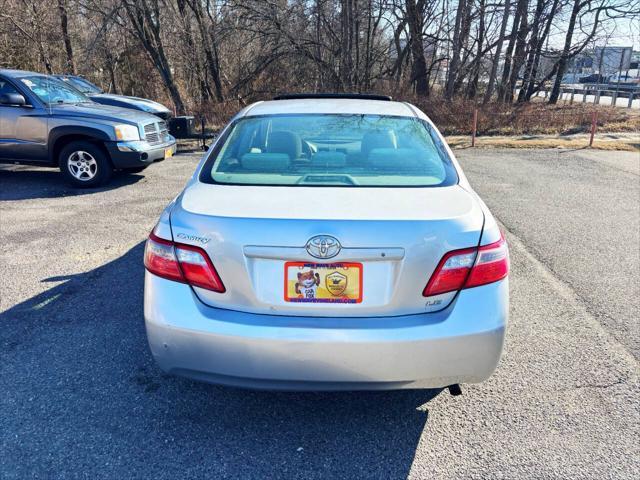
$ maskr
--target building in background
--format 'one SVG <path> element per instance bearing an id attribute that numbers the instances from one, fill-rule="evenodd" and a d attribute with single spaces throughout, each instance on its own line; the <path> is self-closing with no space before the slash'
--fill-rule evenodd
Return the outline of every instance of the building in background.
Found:
<path id="1" fill-rule="evenodd" d="M 594 68 L 603 76 L 610 76 L 622 71 L 629 70 L 633 51 L 632 47 L 604 46 L 606 47 L 596 47 L 594 51 Z"/>

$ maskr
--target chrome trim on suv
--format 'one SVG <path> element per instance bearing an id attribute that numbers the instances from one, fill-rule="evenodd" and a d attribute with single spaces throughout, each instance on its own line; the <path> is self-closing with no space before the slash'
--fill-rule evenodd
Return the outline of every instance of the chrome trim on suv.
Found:
<path id="1" fill-rule="evenodd" d="M 168 132 L 166 124 L 163 120 L 159 122 L 156 122 L 147 124 L 143 126 L 144 131 L 145 141 L 150 144 L 157 144 L 162 143 L 168 141 Z"/>

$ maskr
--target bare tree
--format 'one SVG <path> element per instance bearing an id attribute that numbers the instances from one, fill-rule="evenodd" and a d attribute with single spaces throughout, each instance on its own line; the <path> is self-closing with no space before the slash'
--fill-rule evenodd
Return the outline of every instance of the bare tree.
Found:
<path id="1" fill-rule="evenodd" d="M 503 19 L 501 23 L 500 31 L 496 45 L 496 50 L 493 58 L 491 70 L 483 100 L 485 104 L 490 100 L 493 93 L 496 77 L 501 55 L 503 42 L 504 40 L 509 18 L 511 4 L 510 0 L 505 0 Z"/>
<path id="2" fill-rule="evenodd" d="M 72 46 L 68 29 L 68 19 L 65 0 L 58 0 L 58 9 L 60 20 L 61 31 L 63 39 L 66 54 L 67 66 L 66 70 L 70 73 L 74 74 L 76 73 Z"/>
<path id="3" fill-rule="evenodd" d="M 498 90 L 498 98 L 503 101 L 511 96 L 511 92 L 509 90 L 514 58 L 514 52 L 518 39 L 522 39 L 526 35 L 522 30 L 527 28 L 526 14 L 527 15 L 528 0 L 517 0 L 513 23 L 508 45 L 506 50 L 504 64 L 501 81 Z"/>
<path id="4" fill-rule="evenodd" d="M 209 25 L 206 24 L 205 15 L 201 0 L 185 0 L 193 12 L 195 20 L 199 30 L 202 43 L 202 47 L 205 55 L 207 67 L 215 88 L 215 95 L 218 101 L 223 101 L 224 97 L 220 71 L 220 65 L 216 40 L 214 18 L 209 10 L 207 10 L 208 15 Z"/>
<path id="5" fill-rule="evenodd" d="M 77 72 L 99 84 L 106 90 L 144 96 L 174 103 L 177 112 L 217 110 L 224 111 L 227 104 L 242 104 L 283 91 L 388 91 L 400 96 L 414 92 L 419 96 L 442 97 L 445 103 L 463 95 L 470 99 L 511 101 L 518 81 L 523 78 L 517 101 L 525 102 L 549 81 L 553 81 L 552 103 L 558 100 L 562 78 L 573 57 L 593 45 L 620 21 L 630 22 L 639 15 L 639 0 L 561 0 L 411 0 L 55 0 L 0 0 L 0 65 L 52 73 Z"/>
<path id="6" fill-rule="evenodd" d="M 638 17 L 638 10 L 628 10 L 629 5 L 624 5 L 615 0 L 573 0 L 571 13 L 568 22 L 564 45 L 555 67 L 555 79 L 549 99 L 549 103 L 553 104 L 557 102 L 560 96 L 561 83 L 570 59 L 582 51 L 590 42 L 594 37 L 598 31 L 598 27 L 603 16 L 611 17 L 632 14 Z M 584 23 L 591 23 L 591 27 L 582 41 L 575 46 L 573 40 L 575 34 L 576 26 L 579 25 L 582 29 L 583 19 L 588 20 Z"/>
<path id="7" fill-rule="evenodd" d="M 559 4 L 559 0 L 553 0 L 548 15 L 544 18 L 544 10 L 548 2 L 545 0 L 538 0 L 533 22 L 527 62 L 524 73 L 523 81 L 518 98 L 519 103 L 529 101 L 534 91 L 541 55 L 542 48 L 545 41 L 548 37 L 549 32 Z"/>
<path id="8" fill-rule="evenodd" d="M 132 26 L 132 30 L 145 49 L 160 74 L 165 85 L 170 94 L 171 98 L 178 113 L 182 114 L 186 111 L 185 106 L 178 88 L 175 82 L 172 70 L 166 55 L 163 41 L 160 30 L 161 14 L 159 0 L 124 0 L 122 2 Z"/>
<path id="9" fill-rule="evenodd" d="M 410 33 L 410 41 L 413 64 L 411 77 L 412 83 L 415 83 L 416 94 L 425 96 L 429 95 L 429 84 L 427 76 L 427 67 L 423 43 L 423 36 L 422 32 L 424 25 L 424 21 L 422 11 L 424 4 L 424 0 L 419 0 L 417 4 L 415 0 L 406 0 L 406 9 L 408 22 Z"/>
<path id="10" fill-rule="evenodd" d="M 458 0 L 458 5 L 455 20 L 452 45 L 452 52 L 449 61 L 448 75 L 445 90 L 445 98 L 450 99 L 453 97 L 457 74 L 461 59 L 460 59 L 462 47 L 465 40 L 464 33 L 466 29 L 468 12 L 468 7 L 470 0 Z"/>
<path id="11" fill-rule="evenodd" d="M 486 4 L 485 0 L 478 0 L 478 19 L 479 17 L 476 45 L 476 55 L 472 63 L 472 68 L 473 74 L 467 90 L 467 97 L 471 99 L 475 98 L 477 92 L 483 56 L 483 51 L 485 35 L 485 24 Z"/>

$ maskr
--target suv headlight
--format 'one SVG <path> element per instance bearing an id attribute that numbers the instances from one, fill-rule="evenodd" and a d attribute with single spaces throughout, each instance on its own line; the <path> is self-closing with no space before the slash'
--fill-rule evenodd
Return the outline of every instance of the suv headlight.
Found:
<path id="1" fill-rule="evenodd" d="M 115 135 L 117 140 L 126 141 L 136 141 L 140 139 L 139 131 L 137 127 L 132 125 L 126 125 L 122 124 L 124 125 L 119 125 L 115 126 Z"/>

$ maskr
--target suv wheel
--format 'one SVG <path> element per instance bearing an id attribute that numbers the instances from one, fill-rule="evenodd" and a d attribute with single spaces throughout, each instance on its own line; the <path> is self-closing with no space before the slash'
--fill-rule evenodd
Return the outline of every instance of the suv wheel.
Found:
<path id="1" fill-rule="evenodd" d="M 81 141 L 76 141 L 68 144 L 61 150 L 59 158 L 59 164 L 61 171 L 69 183 L 73 186 L 83 188 L 87 188 L 96 187 L 107 183 L 113 173 L 113 169 L 105 153 L 97 146 L 89 142 Z"/>

